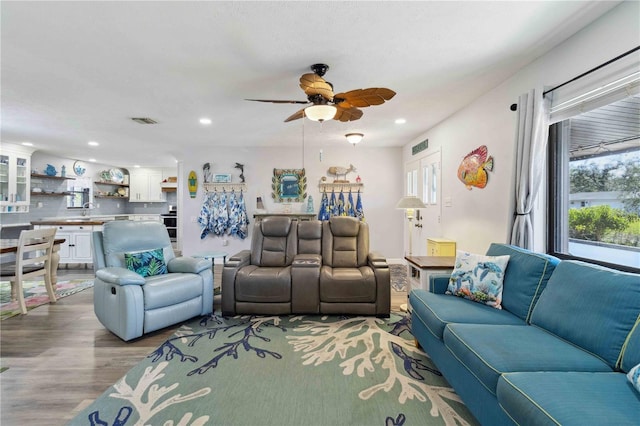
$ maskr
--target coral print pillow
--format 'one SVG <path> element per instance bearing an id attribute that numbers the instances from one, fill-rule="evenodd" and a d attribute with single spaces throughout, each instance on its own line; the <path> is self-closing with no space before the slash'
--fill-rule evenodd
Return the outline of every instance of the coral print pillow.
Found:
<path id="1" fill-rule="evenodd" d="M 127 253 L 125 253 L 125 262 L 127 269 L 128 269 L 144 277 L 164 274 L 168 273 L 163 254 L 163 248 L 153 249 L 155 250 Z"/>
<path id="2" fill-rule="evenodd" d="M 640 392 L 640 364 L 638 364 L 629 371 L 627 375 L 628 380 L 632 383 L 636 390 Z"/>
<path id="3" fill-rule="evenodd" d="M 501 306 L 504 274 L 510 256 L 487 256 L 470 253 L 458 250 L 456 256 L 455 267 L 451 275 L 446 293 L 466 298 L 473 301 L 486 304 L 501 310 Z"/>

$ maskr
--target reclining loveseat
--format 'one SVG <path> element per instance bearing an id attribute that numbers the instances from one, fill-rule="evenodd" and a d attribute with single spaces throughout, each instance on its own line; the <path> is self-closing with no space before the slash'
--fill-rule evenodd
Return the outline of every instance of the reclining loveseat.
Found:
<path id="1" fill-rule="evenodd" d="M 327 221 L 298 221 L 287 217 L 269 216 L 256 223 L 252 235 L 251 250 L 244 250 L 229 258 L 225 264 L 222 276 L 222 315 L 251 314 L 277 315 L 282 314 L 338 314 L 390 316 L 390 272 L 385 258 L 369 251 L 369 228 L 367 224 L 351 217 L 334 217 Z"/>

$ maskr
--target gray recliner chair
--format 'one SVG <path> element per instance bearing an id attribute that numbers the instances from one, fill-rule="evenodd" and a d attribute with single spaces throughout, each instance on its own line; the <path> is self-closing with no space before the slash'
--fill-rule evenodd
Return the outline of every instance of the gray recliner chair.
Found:
<path id="1" fill-rule="evenodd" d="M 322 265 L 319 284 L 320 312 L 324 314 L 339 314 L 374 315 L 387 318 L 390 314 L 390 272 L 385 258 L 378 254 L 369 252 L 369 229 L 368 224 L 351 217 L 338 217 L 323 222 L 322 241 Z"/>
<path id="2" fill-rule="evenodd" d="M 284 314 L 291 313 L 291 266 L 297 251 L 297 222 L 287 217 L 267 217 L 255 224 L 252 237 L 251 250 L 244 250 L 228 259 L 223 270 L 222 287 L 222 315 L 249 314 Z"/>
<path id="3" fill-rule="evenodd" d="M 161 222 L 145 221 L 112 221 L 104 224 L 103 231 L 93 232 L 93 250 L 94 266 L 96 277 L 94 281 L 94 311 L 101 323 L 114 334 L 126 341 L 139 337 L 145 334 L 184 321 L 193 317 L 213 313 L 213 278 L 210 260 L 175 256 L 166 227 Z M 161 249 L 166 267 L 166 273 L 144 277 L 126 267 L 125 255 L 143 257 L 143 252 Z"/>

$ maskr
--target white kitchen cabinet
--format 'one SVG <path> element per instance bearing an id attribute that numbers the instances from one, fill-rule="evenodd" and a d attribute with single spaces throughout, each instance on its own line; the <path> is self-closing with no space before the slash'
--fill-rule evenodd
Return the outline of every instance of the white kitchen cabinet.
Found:
<path id="1" fill-rule="evenodd" d="M 145 168 L 147 169 L 135 169 L 130 172 L 129 193 L 129 202 L 166 202 L 165 196 L 161 188 L 161 183 L 163 179 L 162 169 Z"/>
<path id="2" fill-rule="evenodd" d="M 61 244 L 59 253 L 60 257 L 60 264 L 79 263 L 93 263 L 92 250 L 92 233 L 95 227 L 84 225 L 65 225 L 63 226 L 56 226 L 56 238 L 62 238 L 66 241 Z M 53 227 L 50 225 L 38 225 L 33 228 L 48 228 Z"/>
<path id="3" fill-rule="evenodd" d="M 0 211 L 3 213 L 20 213 L 29 211 L 30 197 L 30 166 L 32 150 L 21 146 L 3 143 L 0 150 Z"/>

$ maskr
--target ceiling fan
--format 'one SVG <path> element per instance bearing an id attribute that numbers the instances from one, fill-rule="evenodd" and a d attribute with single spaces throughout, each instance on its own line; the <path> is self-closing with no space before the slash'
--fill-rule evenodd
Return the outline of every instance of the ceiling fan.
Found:
<path id="1" fill-rule="evenodd" d="M 329 68 L 327 64 L 314 64 L 309 67 L 314 72 L 303 74 L 300 78 L 300 86 L 307 96 L 307 101 L 289 100 L 279 100 L 245 99 L 251 101 L 277 103 L 312 104 L 298 111 L 283 121 L 287 122 L 306 117 L 312 120 L 320 122 L 331 119 L 346 122 L 360 119 L 364 113 L 359 108 L 379 105 L 393 98 L 396 93 L 388 88 L 374 88 L 360 89 L 334 94 L 332 84 L 322 78 Z"/>

